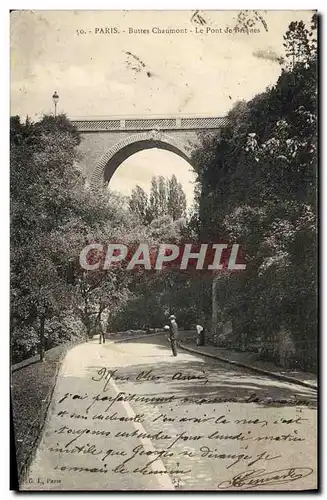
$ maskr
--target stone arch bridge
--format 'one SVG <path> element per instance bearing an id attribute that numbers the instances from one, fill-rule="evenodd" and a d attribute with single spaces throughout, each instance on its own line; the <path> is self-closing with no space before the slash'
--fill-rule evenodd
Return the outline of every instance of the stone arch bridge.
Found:
<path id="1" fill-rule="evenodd" d="M 175 153 L 190 162 L 191 153 L 199 139 L 199 132 L 209 132 L 216 133 L 227 121 L 226 117 L 192 116 L 152 116 L 146 117 L 105 117 L 71 118 L 72 123 L 77 127 L 81 134 L 80 157 L 79 165 L 91 186 L 95 188 L 109 182 L 115 171 L 123 161 L 133 154 L 141 150 L 152 148 L 164 149 Z"/>

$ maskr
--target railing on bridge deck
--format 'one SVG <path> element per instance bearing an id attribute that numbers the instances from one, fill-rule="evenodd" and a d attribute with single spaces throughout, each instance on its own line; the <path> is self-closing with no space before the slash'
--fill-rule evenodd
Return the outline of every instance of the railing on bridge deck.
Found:
<path id="1" fill-rule="evenodd" d="M 227 117 L 213 117 L 197 115 L 198 116 L 157 116 L 152 115 L 142 117 L 130 116 L 120 117 L 116 116 L 108 117 L 81 117 L 71 118 L 72 123 L 76 126 L 80 132 L 122 131 L 139 130 L 194 130 L 219 129 L 227 123 Z"/>

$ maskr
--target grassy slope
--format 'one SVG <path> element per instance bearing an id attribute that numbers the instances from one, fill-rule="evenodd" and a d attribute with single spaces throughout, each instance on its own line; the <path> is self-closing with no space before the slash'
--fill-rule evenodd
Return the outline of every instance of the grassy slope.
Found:
<path id="1" fill-rule="evenodd" d="M 15 436 L 18 476 L 21 477 L 29 464 L 39 440 L 56 380 L 59 367 L 64 356 L 67 351 L 74 344 L 65 344 L 46 351 L 44 363 L 37 362 L 13 372 L 11 376 L 11 396 L 13 412 L 13 425 L 11 429 Z"/>

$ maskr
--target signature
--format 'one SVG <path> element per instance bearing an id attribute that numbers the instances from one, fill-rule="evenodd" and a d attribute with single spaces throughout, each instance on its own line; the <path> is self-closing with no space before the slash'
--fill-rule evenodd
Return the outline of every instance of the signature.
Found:
<path id="1" fill-rule="evenodd" d="M 260 469 L 241 472 L 231 479 L 218 484 L 218 488 L 225 489 L 232 487 L 247 489 L 253 487 L 258 487 L 267 484 L 281 484 L 294 481 L 310 475 L 313 471 L 313 469 L 306 467 L 295 467 L 293 468 L 287 468 L 268 472 L 264 469 Z"/>

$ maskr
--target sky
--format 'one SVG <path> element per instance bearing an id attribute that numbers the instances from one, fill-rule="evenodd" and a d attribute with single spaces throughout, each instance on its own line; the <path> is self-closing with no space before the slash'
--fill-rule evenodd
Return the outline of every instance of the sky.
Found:
<path id="1" fill-rule="evenodd" d="M 56 90 L 59 95 L 58 112 L 64 112 L 69 118 L 104 116 L 189 115 L 224 116 L 239 99 L 248 100 L 275 83 L 281 70 L 278 60 L 284 53 L 283 35 L 291 21 L 302 20 L 308 24 L 312 15 L 311 11 L 232 11 L 200 11 L 198 17 L 191 11 L 39 11 L 12 11 L 11 16 L 11 114 L 36 120 L 44 113 L 53 113 L 52 93 Z M 194 175 L 186 161 L 167 151 L 147 150 L 131 156 L 118 168 L 111 181 L 111 188 L 128 195 L 136 183 L 148 191 L 152 175 L 170 176 L 173 172 L 183 185 L 190 205 L 192 199 Z M 239 32 L 245 22 L 249 22 L 256 33 Z M 167 29 L 181 30 L 181 33 L 152 33 Z M 139 180 L 136 174 L 142 167 L 142 175 Z"/>

